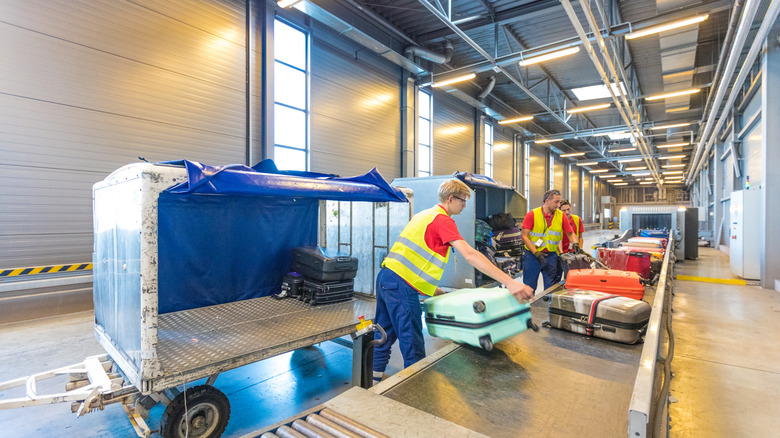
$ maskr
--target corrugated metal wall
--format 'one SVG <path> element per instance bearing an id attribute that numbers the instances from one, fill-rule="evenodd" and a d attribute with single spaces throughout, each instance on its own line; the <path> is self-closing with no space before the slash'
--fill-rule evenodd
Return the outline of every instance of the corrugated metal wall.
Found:
<path id="1" fill-rule="evenodd" d="M 90 261 L 92 241 L 91 186 L 117 168 L 142 156 L 150 160 L 190 159 L 218 165 L 245 161 L 245 5 L 239 1 L 152 1 L 118 2 L 70 1 L 66 4 L 40 0 L 4 3 L 0 15 L 0 117 L 4 123 L 0 135 L 0 268 Z"/>
<path id="2" fill-rule="evenodd" d="M 513 130 L 501 127 L 497 124 L 494 125 L 494 155 L 493 159 L 494 165 L 494 179 L 509 185 L 515 185 L 512 179 L 513 171 Z"/>
<path id="3" fill-rule="evenodd" d="M 570 187 L 569 196 L 569 200 L 572 204 L 572 208 L 575 214 L 582 216 L 583 214 L 583 207 L 580 202 L 581 198 L 580 183 L 580 168 L 573 164 L 570 169 L 569 176 Z"/>
<path id="4" fill-rule="evenodd" d="M 556 155 L 554 159 L 553 165 L 554 169 L 554 188 L 558 190 L 562 193 L 562 197 L 565 197 L 567 192 L 566 188 L 565 169 L 565 165 L 566 159 Z"/>
<path id="5" fill-rule="evenodd" d="M 762 177 L 763 155 L 761 150 L 763 134 L 760 121 L 761 114 L 753 127 L 747 132 L 742 140 L 742 154 L 744 159 L 743 163 L 740 188 L 745 188 L 747 185 L 747 177 L 750 177 L 750 184 L 753 188 L 757 188 L 763 184 Z M 742 125 L 743 127 L 757 114 L 761 112 L 761 93 L 756 93 L 749 103 L 746 107 L 742 116 Z"/>
<path id="6" fill-rule="evenodd" d="M 542 145 L 536 145 L 535 143 L 530 145 L 529 162 L 529 193 L 528 206 L 529 210 L 537 207 L 541 205 L 543 201 L 543 195 L 547 190 L 546 181 L 548 171 L 546 157 L 547 148 Z"/>
<path id="7" fill-rule="evenodd" d="M 582 189 L 584 192 L 584 198 L 585 202 L 582 210 L 582 217 L 584 218 L 584 222 L 588 223 L 592 222 L 593 218 L 593 203 L 591 175 L 586 173 L 582 179 Z"/>
<path id="8" fill-rule="evenodd" d="M 360 52 L 359 47 L 344 39 L 335 37 L 331 32 L 322 31 L 315 25 L 312 29 L 311 74 L 311 167 L 313 171 L 340 174 L 344 177 L 364 173 L 375 166 L 388 181 L 400 175 L 400 69 L 373 55 Z M 441 146 L 434 140 L 434 151 Z"/>
<path id="9" fill-rule="evenodd" d="M 475 123 L 474 108 L 468 106 L 462 102 L 437 89 L 433 93 L 433 175 L 442 175 L 451 174 L 456 171 L 464 171 L 475 172 Z"/>

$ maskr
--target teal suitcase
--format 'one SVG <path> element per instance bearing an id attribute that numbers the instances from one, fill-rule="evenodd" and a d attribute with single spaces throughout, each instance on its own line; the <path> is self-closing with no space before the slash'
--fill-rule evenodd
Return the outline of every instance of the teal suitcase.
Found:
<path id="1" fill-rule="evenodd" d="M 472 345 L 490 351 L 495 343 L 522 332 L 530 328 L 535 331 L 538 329 L 531 319 L 530 304 L 520 304 L 506 288 L 477 288 L 475 289 L 462 289 L 427 299 L 422 303 L 429 335 Z"/>

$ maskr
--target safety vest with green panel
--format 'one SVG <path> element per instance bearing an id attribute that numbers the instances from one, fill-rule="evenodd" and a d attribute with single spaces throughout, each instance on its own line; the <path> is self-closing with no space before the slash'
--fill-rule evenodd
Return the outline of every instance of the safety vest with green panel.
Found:
<path id="1" fill-rule="evenodd" d="M 563 218 L 564 214 L 559 210 L 555 210 L 552 221 L 548 227 L 542 211 L 542 206 L 533 210 L 534 218 L 534 225 L 530 233 L 531 240 L 536 246 L 540 250 L 546 249 L 550 252 L 558 252 L 558 245 L 562 239 L 563 233 Z M 536 245 L 540 238 L 542 241 L 542 245 Z"/>
<path id="2" fill-rule="evenodd" d="M 432 296 L 441 278 L 449 256 L 449 250 L 444 257 L 432 250 L 425 242 L 425 231 L 437 216 L 442 214 L 447 215 L 446 211 L 438 205 L 432 208 L 423 211 L 415 215 L 403 230 L 384 261 L 382 266 L 392 270 L 413 287 L 424 294 Z"/>

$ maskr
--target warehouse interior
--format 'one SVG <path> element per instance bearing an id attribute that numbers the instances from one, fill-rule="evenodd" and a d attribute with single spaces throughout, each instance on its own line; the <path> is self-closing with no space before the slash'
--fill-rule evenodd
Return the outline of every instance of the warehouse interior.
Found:
<path id="1" fill-rule="evenodd" d="M 230 399 L 230 419 L 222 436 L 259 436 L 323 407 L 354 410 L 353 415 L 393 436 L 763 436 L 774 436 L 780 425 L 778 412 L 780 248 L 771 243 L 768 226 L 780 211 L 780 149 L 772 146 L 780 135 L 771 78 L 780 74 L 780 2 L 773 0 L 224 0 L 26 1 L 0 0 L 0 187 L 0 383 L 64 367 L 107 353 L 132 391 L 155 395 L 147 408 L 127 401 L 71 413 L 71 402 L 5 410 L 2 402 L 25 395 L 0 393 L 0 420 L 12 436 L 164 436 L 160 418 L 177 395 L 196 385 L 217 387 Z M 472 246 L 475 220 L 500 211 L 513 212 L 516 220 L 542 204 L 545 192 L 556 188 L 584 223 L 585 251 L 638 228 L 665 228 L 679 250 L 668 250 L 658 279 L 645 293 L 653 312 L 643 343 L 626 346 L 545 328 L 502 341 L 491 354 L 426 334 L 426 361 L 405 370 L 397 348 L 381 386 L 358 393 L 355 371 L 363 340 L 352 335 L 357 320 L 338 330 L 320 328 L 277 346 L 236 358 L 233 369 L 201 374 L 167 370 L 160 382 L 134 376 L 117 335 L 129 328 L 98 329 L 112 308 L 121 322 L 143 319 L 140 351 L 157 347 L 157 321 L 166 330 L 163 308 L 148 322 L 146 304 L 157 306 L 157 265 L 135 256 L 144 283 L 154 270 L 154 294 L 125 309 L 98 293 L 101 239 L 106 210 L 118 228 L 133 227 L 136 213 L 121 192 L 99 191 L 166 163 L 204 170 L 266 171 L 280 178 L 326 178 L 337 187 L 310 195 L 317 202 L 282 201 L 259 228 L 250 223 L 232 224 L 226 206 L 213 207 L 210 222 L 188 222 L 185 215 L 161 224 L 187 235 L 193 229 L 201 242 L 248 240 L 293 232 L 361 258 L 354 290 L 368 295 L 354 310 L 372 315 L 375 276 L 384 255 L 411 215 L 434 204 L 438 182 L 460 172 L 475 193 L 455 223 Z M 210 263 L 226 278 L 265 268 L 238 254 L 239 265 L 216 250 Z M 480 282 L 463 258 L 454 257 L 442 287 L 465 288 Z M 200 277 L 173 251 L 161 263 L 180 261 L 164 283 L 196 288 Z M 537 325 L 547 318 L 547 303 L 532 308 Z M 247 200 L 240 208 L 260 213 L 268 206 Z M 141 236 L 157 234 L 138 213 Z M 357 195 L 340 194 L 348 184 L 365 184 Z M 261 263 L 289 261 L 269 252 Z M 154 328 L 153 342 L 147 340 L 146 327 Z"/>

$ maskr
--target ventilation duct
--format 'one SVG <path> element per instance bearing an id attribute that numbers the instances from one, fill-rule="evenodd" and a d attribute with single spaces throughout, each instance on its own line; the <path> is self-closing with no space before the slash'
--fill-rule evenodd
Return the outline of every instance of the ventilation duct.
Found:
<path id="1" fill-rule="evenodd" d="M 490 94 L 495 86 L 496 80 L 495 76 L 491 76 L 489 81 L 484 88 L 478 95 L 477 98 L 480 100 L 482 100 Z"/>
<path id="2" fill-rule="evenodd" d="M 404 53 L 406 57 L 416 56 L 428 60 L 437 64 L 446 64 L 451 60 L 453 53 L 453 48 L 452 43 L 448 41 L 446 44 L 444 54 L 437 53 L 431 50 L 416 46 L 410 46 L 405 49 Z"/>

